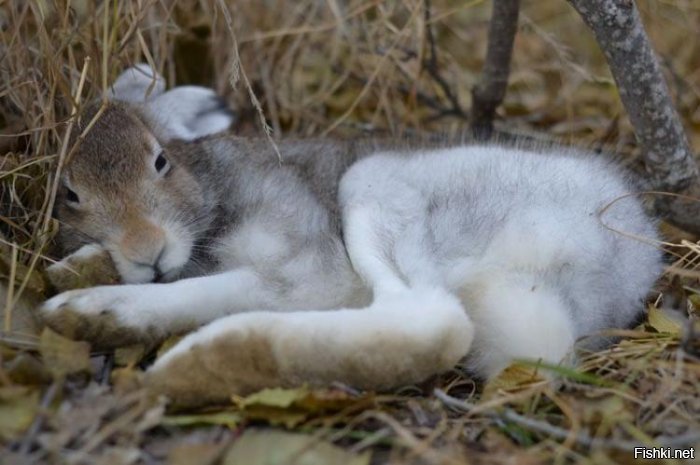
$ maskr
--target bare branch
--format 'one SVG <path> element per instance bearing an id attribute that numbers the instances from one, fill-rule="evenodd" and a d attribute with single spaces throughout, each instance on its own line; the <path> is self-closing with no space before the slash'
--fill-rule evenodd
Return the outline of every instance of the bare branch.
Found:
<path id="1" fill-rule="evenodd" d="M 437 51 L 431 18 L 431 0 L 424 0 L 424 16 L 426 27 L 426 34 L 429 47 L 428 58 L 424 61 L 423 65 L 429 74 L 442 90 L 450 104 L 450 109 L 440 113 L 440 116 L 451 115 L 457 116 L 466 119 L 466 114 L 462 109 L 457 96 L 451 89 L 448 83 L 440 74 L 439 69 Z"/>
<path id="2" fill-rule="evenodd" d="M 488 36 L 488 47 L 485 62 L 478 82 L 472 90 L 471 127 L 476 136 L 487 138 L 491 135 L 493 128 L 493 121 L 496 109 L 503 101 L 510 71 L 510 65 L 515 35 L 517 30 L 520 0 L 494 0 Z"/>
<path id="3" fill-rule="evenodd" d="M 591 29 L 604 53 L 617 84 L 622 101 L 634 127 L 637 138 L 641 146 L 649 180 L 649 188 L 692 194 L 700 191 L 698 168 L 679 117 L 671 98 L 657 58 L 652 49 L 633 0 L 568 0 Z M 700 232 L 700 204 L 696 202 L 684 202 L 680 197 L 673 200 L 664 197 L 656 202 L 655 208 L 670 221 L 693 232 Z"/>

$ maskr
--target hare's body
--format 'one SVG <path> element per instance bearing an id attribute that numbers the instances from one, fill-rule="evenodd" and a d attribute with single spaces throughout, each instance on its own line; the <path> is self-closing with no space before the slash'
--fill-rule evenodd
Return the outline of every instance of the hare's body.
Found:
<path id="1" fill-rule="evenodd" d="M 108 347 L 158 337 L 208 324 L 182 341 L 149 370 L 150 385 L 187 404 L 217 399 L 271 385 L 341 381 L 371 389 L 417 381 L 449 368 L 465 356 L 475 372 L 491 377 L 515 358 L 543 359 L 556 364 L 570 355 L 575 339 L 605 328 L 628 326 L 642 310 L 642 301 L 660 270 L 660 253 L 628 235 L 655 238 L 655 228 L 634 197 L 625 197 L 601 214 L 606 205 L 628 194 L 631 188 L 617 168 L 595 156 L 561 150 L 537 151 L 495 146 L 459 146 L 445 149 L 399 150 L 374 149 L 365 144 L 322 140 L 279 142 L 281 163 L 268 141 L 217 135 L 190 142 L 174 142 L 161 147 L 171 166 L 165 175 L 147 171 L 161 145 L 146 137 L 144 154 L 124 155 L 132 160 L 131 177 L 106 188 L 97 181 L 114 155 L 108 150 L 93 150 L 67 168 L 67 182 L 81 198 L 100 198 L 98 203 L 62 206 L 59 213 L 71 238 L 100 242 L 112 255 L 124 279 L 135 284 L 67 292 L 47 302 L 43 312 L 54 326 Z M 122 119 L 120 131 L 143 130 L 127 107 L 116 105 L 106 111 Z M 108 138 L 109 129 L 98 122 L 89 136 Z M 162 284 L 139 284 L 160 274 L 174 282 Z M 97 224 L 87 218 L 111 218 Z"/>

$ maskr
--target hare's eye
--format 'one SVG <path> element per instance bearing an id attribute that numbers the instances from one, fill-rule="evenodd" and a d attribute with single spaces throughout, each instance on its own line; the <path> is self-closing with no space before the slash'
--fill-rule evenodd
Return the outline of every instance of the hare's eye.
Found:
<path id="1" fill-rule="evenodd" d="M 66 188 L 67 191 L 66 198 L 67 201 L 73 203 L 79 203 L 80 201 L 79 197 L 74 191 L 69 188 Z"/>
<path id="2" fill-rule="evenodd" d="M 168 162 L 167 160 L 162 153 L 157 156 L 157 157 L 154 164 L 155 168 L 158 173 L 163 174 L 166 170 L 168 166 Z"/>

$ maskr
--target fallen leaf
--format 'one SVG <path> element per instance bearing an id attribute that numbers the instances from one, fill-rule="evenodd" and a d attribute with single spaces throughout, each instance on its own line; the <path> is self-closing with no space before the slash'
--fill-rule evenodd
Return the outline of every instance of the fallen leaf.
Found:
<path id="1" fill-rule="evenodd" d="M 296 408 L 279 408 L 261 406 L 250 409 L 244 411 L 245 418 L 253 420 L 261 420 L 273 426 L 283 426 L 288 429 L 294 428 L 304 422 L 310 417 L 310 413 Z"/>
<path id="2" fill-rule="evenodd" d="M 353 405 L 370 403 L 374 397 L 370 392 L 359 396 L 352 394 L 344 390 L 331 388 L 319 389 L 310 389 L 306 387 L 291 389 L 265 389 L 242 399 L 234 399 L 235 403 L 243 409 L 248 409 L 261 406 L 282 408 L 297 407 L 308 412 L 316 412 L 330 410 L 340 410 Z"/>
<path id="3" fill-rule="evenodd" d="M 232 445 L 226 454 L 222 463 L 224 465 L 365 465 L 369 465 L 371 457 L 370 453 L 354 454 L 310 435 L 266 430 L 268 431 L 248 431 Z"/>
<path id="4" fill-rule="evenodd" d="M 287 408 L 291 406 L 295 403 L 305 398 L 309 395 L 309 389 L 304 387 L 293 389 L 271 388 L 262 390 L 240 400 L 237 404 L 244 409 L 253 406 L 265 406 L 272 407 Z"/>
<path id="5" fill-rule="evenodd" d="M 688 299 L 692 305 L 692 308 L 691 313 L 695 314 L 700 317 L 700 294 L 691 294 L 688 298 Z"/>
<path id="6" fill-rule="evenodd" d="M 177 344 L 184 336 L 179 335 L 177 336 L 171 336 L 166 339 L 157 350 L 156 360 L 160 358 L 169 350 Z"/>
<path id="7" fill-rule="evenodd" d="M 62 336 L 48 328 L 45 328 L 40 337 L 39 348 L 43 361 L 55 378 L 62 378 L 69 374 L 80 372 L 91 372 L 90 355 L 90 347 L 88 343 L 80 341 L 74 341 Z"/>
<path id="8" fill-rule="evenodd" d="M 39 390 L 20 386 L 9 386 L 0 388 L 0 439 L 6 440 L 11 439 L 23 433 L 31 424 L 39 408 Z"/>
<path id="9" fill-rule="evenodd" d="M 7 362 L 3 368 L 9 379 L 18 384 L 25 385 L 36 385 L 47 384 L 51 382 L 52 378 L 51 374 L 43 363 L 34 356 L 25 352 L 20 352 L 11 360 Z"/>
<path id="10" fill-rule="evenodd" d="M 190 465 L 194 464 L 201 465 L 213 465 L 220 458 L 225 447 L 225 444 L 215 444 L 208 443 L 204 444 L 181 444 L 177 445 L 170 450 L 168 454 L 167 465 Z"/>
<path id="11" fill-rule="evenodd" d="M 280 388 L 264 389 L 247 397 L 234 399 L 234 403 L 238 406 L 246 417 L 255 420 L 263 420 L 272 425 L 283 425 L 288 428 L 293 428 L 301 423 L 308 418 L 309 412 L 298 408 L 296 404 L 305 398 L 309 395 L 309 390 L 306 386 L 295 389 L 284 389 Z"/>
<path id="12" fill-rule="evenodd" d="M 532 385 L 546 381 L 542 374 L 542 369 L 535 364 L 528 364 L 516 362 L 510 365 L 494 378 L 488 381 L 484 387 L 482 400 L 488 400 L 502 392 L 510 393 L 519 391 Z"/>
<path id="13" fill-rule="evenodd" d="M 353 406 L 361 407 L 370 405 L 374 400 L 374 393 L 365 393 L 359 396 L 340 389 L 314 389 L 307 396 L 299 401 L 298 404 L 301 408 L 310 412 L 331 411 L 338 411 Z"/>
<path id="14" fill-rule="evenodd" d="M 110 447 L 100 454 L 100 458 L 94 459 L 94 465 L 132 465 L 136 463 L 142 455 L 139 449 L 135 447 Z"/>
<path id="15" fill-rule="evenodd" d="M 140 344 L 136 344 L 134 345 L 126 346 L 117 348 L 114 353 L 114 362 L 117 367 L 132 367 L 139 363 L 144 356 L 146 352 L 144 345 Z"/>
<path id="16" fill-rule="evenodd" d="M 650 326 L 660 333 L 668 333 L 673 335 L 680 336 L 682 328 L 681 324 L 677 321 L 665 311 L 659 308 L 654 305 L 650 305 L 648 313 L 648 322 Z"/>
<path id="17" fill-rule="evenodd" d="M 265 421 L 272 425 L 283 425 L 288 428 L 293 428 L 314 414 L 326 411 L 338 411 L 353 405 L 369 405 L 373 397 L 369 394 L 357 397 L 339 389 L 310 389 L 306 387 L 291 389 L 285 389 L 281 388 L 265 389 L 244 398 L 234 398 L 234 403 L 239 407 L 246 418 Z"/>
<path id="18" fill-rule="evenodd" d="M 110 376 L 110 381 L 116 394 L 120 395 L 124 395 L 139 389 L 143 386 L 142 380 L 143 372 L 128 366 L 122 368 L 116 368 L 111 371 Z"/>
<path id="19" fill-rule="evenodd" d="M 223 412 L 183 415 L 172 415 L 163 417 L 161 421 L 161 425 L 172 426 L 182 426 L 207 425 L 222 425 L 231 428 L 235 428 L 242 421 L 243 417 L 239 412 L 231 411 L 221 411 Z"/>
<path id="20" fill-rule="evenodd" d="M 613 427 L 622 422 L 634 421 L 634 415 L 630 409 L 628 404 L 622 397 L 614 395 L 609 395 L 601 398 L 582 398 L 570 400 L 570 405 L 578 409 L 582 420 L 584 424 L 592 426 L 596 428 L 596 434 L 600 436 L 605 436 L 609 434 Z"/>

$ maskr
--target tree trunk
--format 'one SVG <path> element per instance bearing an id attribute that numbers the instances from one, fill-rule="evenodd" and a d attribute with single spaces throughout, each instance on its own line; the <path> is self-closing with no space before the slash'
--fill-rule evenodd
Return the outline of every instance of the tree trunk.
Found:
<path id="1" fill-rule="evenodd" d="M 692 195 L 700 191 L 698 180 L 698 168 L 679 117 L 671 98 L 658 61 L 646 34 L 638 11 L 633 0 L 568 0 L 593 32 L 606 58 L 619 90 L 620 96 L 635 130 L 648 175 L 650 188 Z M 655 199 L 656 210 L 671 222 L 700 234 L 700 203 L 677 197 L 660 196 Z"/>

